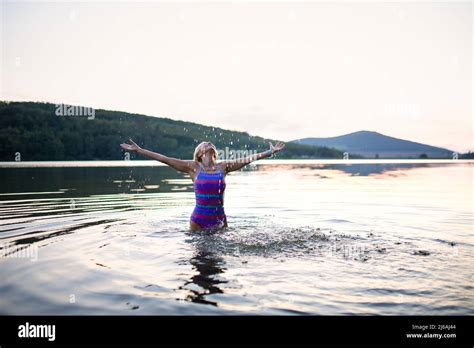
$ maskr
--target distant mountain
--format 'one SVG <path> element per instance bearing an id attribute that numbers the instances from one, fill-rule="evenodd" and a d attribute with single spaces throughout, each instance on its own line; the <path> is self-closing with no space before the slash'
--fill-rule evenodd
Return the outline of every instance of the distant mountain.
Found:
<path id="1" fill-rule="evenodd" d="M 15 161 L 18 154 L 23 161 L 90 160 L 123 160 L 124 152 L 118 145 L 131 137 L 142 147 L 174 157 L 188 159 L 192 158 L 195 147 L 202 141 L 212 141 L 221 151 L 243 151 L 247 150 L 266 151 L 269 146 L 268 142 L 273 140 L 251 135 L 245 132 L 239 132 L 188 122 L 116 111 L 96 110 L 93 118 L 77 116 L 56 116 L 56 104 L 29 102 L 10 102 L 0 101 L 0 161 Z M 291 143 L 276 157 L 280 159 L 289 158 L 343 158 L 342 152 L 332 149 Z M 147 159 L 132 153 L 131 158 Z"/>
<path id="2" fill-rule="evenodd" d="M 352 154 L 357 154 L 369 158 L 418 158 L 427 156 L 429 158 L 452 158 L 453 151 L 447 149 L 395 138 L 371 131 L 360 131 L 336 137 L 320 138 L 305 138 L 292 141 L 292 143 L 316 146 L 322 146 L 332 148 Z"/>

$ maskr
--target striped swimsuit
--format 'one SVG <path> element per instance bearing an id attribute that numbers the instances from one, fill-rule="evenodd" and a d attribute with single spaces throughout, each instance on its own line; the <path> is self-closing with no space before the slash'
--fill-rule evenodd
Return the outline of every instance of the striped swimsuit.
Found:
<path id="1" fill-rule="evenodd" d="M 191 220 L 202 228 L 223 227 L 226 223 L 226 217 L 223 206 L 224 202 L 224 191 L 226 186 L 224 178 L 224 172 L 220 171 L 215 173 L 207 173 L 200 167 L 198 174 L 194 181 L 194 186 L 196 201 L 196 205 L 191 217 Z"/>

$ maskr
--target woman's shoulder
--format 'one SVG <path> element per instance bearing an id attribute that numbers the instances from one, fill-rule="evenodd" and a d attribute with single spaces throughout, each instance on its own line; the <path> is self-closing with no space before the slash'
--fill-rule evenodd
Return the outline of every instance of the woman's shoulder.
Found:
<path id="1" fill-rule="evenodd" d="M 225 161 L 222 161 L 218 162 L 216 166 L 218 171 L 221 172 L 222 172 L 226 173 L 227 169 L 227 162 Z"/>
<path id="2" fill-rule="evenodd" d="M 190 174 L 192 179 L 199 173 L 200 169 L 199 163 L 193 160 L 188 160 L 188 165 L 190 169 L 189 174 Z"/>

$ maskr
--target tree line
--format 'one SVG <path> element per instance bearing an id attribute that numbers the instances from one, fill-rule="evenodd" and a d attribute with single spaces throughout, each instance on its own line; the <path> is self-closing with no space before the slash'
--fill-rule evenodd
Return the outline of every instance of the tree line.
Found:
<path id="1" fill-rule="evenodd" d="M 95 110 L 94 119 L 78 116 L 57 116 L 55 104 L 31 102 L 10 102 L 0 101 L 0 161 L 15 161 L 15 154 L 19 153 L 22 161 L 91 160 L 119 160 L 125 158 L 119 144 L 132 138 L 142 147 L 177 158 L 191 159 L 196 145 L 203 141 L 213 142 L 219 150 L 227 147 L 231 149 L 264 151 L 269 147 L 268 142 L 274 140 L 251 135 L 245 132 L 232 131 L 188 122 L 116 111 Z M 277 158 L 343 158 L 343 152 L 331 148 L 287 143 L 285 150 L 279 154 Z M 131 159 L 136 158 L 136 154 L 131 154 Z"/>

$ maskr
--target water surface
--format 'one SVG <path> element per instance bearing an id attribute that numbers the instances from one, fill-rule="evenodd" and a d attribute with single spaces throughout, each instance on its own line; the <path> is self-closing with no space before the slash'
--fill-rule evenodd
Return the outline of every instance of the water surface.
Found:
<path id="1" fill-rule="evenodd" d="M 192 182 L 187 176 L 151 161 L 136 163 L 124 164 L 101 162 L 85 166 L 55 163 L 54 167 L 42 165 L 9 164 L 0 170 L 0 314 L 326 314 L 431 315 L 474 314 L 473 289 L 473 163 L 460 161 L 440 163 L 410 162 L 333 163 L 312 161 L 294 161 L 262 162 L 228 176 L 225 203 L 230 228 L 222 232 L 189 232 L 188 223 L 194 202 Z"/>

